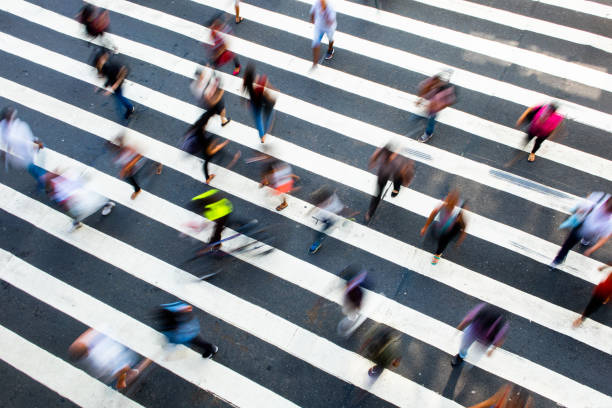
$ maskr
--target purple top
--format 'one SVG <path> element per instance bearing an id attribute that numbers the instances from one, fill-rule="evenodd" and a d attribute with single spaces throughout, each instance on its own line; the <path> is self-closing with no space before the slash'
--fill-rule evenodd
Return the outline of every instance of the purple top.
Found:
<path id="1" fill-rule="evenodd" d="M 479 318 L 479 314 L 486 305 L 486 303 L 481 303 L 475 307 L 465 316 L 464 321 L 472 326 L 473 333 L 479 342 L 486 344 L 498 344 L 505 336 L 509 327 L 507 322 L 501 323 L 505 320 L 501 314 L 493 323 L 487 326 L 486 322 Z M 497 329 L 497 333 L 491 342 L 490 337 Z M 503 324 L 502 328 L 497 327 L 501 324 Z"/>

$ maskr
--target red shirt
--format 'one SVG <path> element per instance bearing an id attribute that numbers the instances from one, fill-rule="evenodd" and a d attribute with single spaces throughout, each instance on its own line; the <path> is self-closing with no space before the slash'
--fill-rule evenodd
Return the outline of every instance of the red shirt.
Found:
<path id="1" fill-rule="evenodd" d="M 601 298 L 606 299 L 612 296 L 612 271 L 605 280 L 604 280 L 598 285 L 597 286 L 594 291 L 594 295 Z"/>

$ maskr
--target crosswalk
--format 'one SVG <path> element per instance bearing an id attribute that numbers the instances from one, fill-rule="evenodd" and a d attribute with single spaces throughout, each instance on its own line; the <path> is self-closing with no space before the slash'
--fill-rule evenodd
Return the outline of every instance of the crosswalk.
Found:
<path id="1" fill-rule="evenodd" d="M 52 206 L 25 173 L 3 171 L 0 182 L 0 217 L 3 228 L 0 250 L 0 277 L 4 283 L 3 307 L 10 312 L 0 320 L 0 360 L 78 406 L 131 406 L 186 405 L 258 407 L 271 406 L 455 407 L 472 405 L 492 395 L 504 382 L 512 382 L 532 392 L 538 407 L 612 407 L 612 387 L 608 379 L 612 350 L 612 317 L 606 308 L 575 330 L 571 325 L 604 275 L 597 269 L 612 256 L 609 245 L 588 258 L 576 249 L 556 272 L 546 268 L 566 234 L 557 228 L 581 197 L 594 190 L 612 191 L 612 116 L 610 107 L 612 34 L 600 24 L 610 18 L 610 7 L 597 2 L 521 1 L 524 9 L 460 0 L 412 1 L 375 8 L 363 2 L 335 0 L 339 21 L 334 59 L 311 71 L 309 0 L 240 2 L 245 22 L 235 28 L 229 43 L 245 67 L 248 60 L 269 75 L 278 97 L 276 125 L 263 145 L 243 104 L 242 79 L 220 71 L 232 124 L 223 128 L 215 118 L 208 131 L 230 141 L 229 154 L 241 150 L 243 159 L 264 152 L 292 165 L 302 188 L 288 198 L 289 206 L 278 214 L 269 187 L 260 188 L 257 169 L 242 159 L 233 170 L 211 162 L 213 186 L 228 194 L 238 213 L 278 227 L 274 250 L 261 258 L 237 252 L 212 281 L 196 279 L 216 264 L 183 265 L 194 242 L 206 242 L 212 230 L 185 231 L 185 223 L 202 218 L 183 207 L 192 196 L 206 189 L 201 160 L 175 147 L 185 128 L 201 115 L 187 88 L 205 53 L 200 43 L 210 43 L 208 29 L 202 24 L 221 11 L 232 13 L 234 2 L 210 0 L 157 1 L 95 0 L 90 2 L 111 11 L 112 33 L 109 38 L 132 69 L 123 91 L 139 108 L 128 128 L 118 121 L 108 102 L 91 91 L 102 83 L 91 66 L 92 41 L 73 18 L 80 5 L 79 1 L 11 0 L 0 4 L 0 104 L 14 106 L 46 145 L 36 161 L 43 169 L 73 168 L 87 180 L 87 188 L 118 203 L 109 217 L 90 216 L 82 228 L 71 232 L 71 219 Z M 319 221 L 311 216 L 311 193 L 324 184 L 332 186 L 349 206 L 363 212 L 375 190 L 376 176 L 366 169 L 370 153 L 391 139 L 416 163 L 416 180 L 396 198 L 386 197 L 372 224 L 343 219 L 317 255 L 306 253 Z M 94 327 L 155 363 L 135 390 L 125 395 L 103 385 L 72 364 L 65 350 L 83 328 Z M 469 369 L 452 369 L 448 360 L 458 351 L 461 335 L 455 327 L 468 310 L 482 300 L 506 310 L 511 326 L 508 342 L 489 357 L 467 356 Z M 431 250 L 417 234 L 430 211 L 453 185 L 468 198 L 468 238 L 460 249 L 450 250 L 436 267 L 430 264 Z M 163 335 L 152 328 L 152 307 L 179 298 L 195 306 L 206 336 L 222 349 L 215 360 L 205 360 L 189 348 L 165 346 Z M 440 113 L 436 135 L 429 144 L 420 144 L 407 135 L 417 82 L 446 68 L 453 71 L 451 79 L 459 89 L 459 104 Z M 535 163 L 504 166 L 518 151 L 530 149 L 513 123 L 526 106 L 557 99 L 568 122 L 566 138 L 544 142 Z M 136 200 L 130 200 L 131 185 L 119 179 L 107 160 L 104 144 L 124 131 L 148 158 L 164 165 L 163 174 L 148 182 Z M 376 285 L 366 292 L 365 323 L 347 341 L 335 332 L 342 314 L 343 280 L 337 275 L 351 261 L 368 267 Z M 366 373 L 372 363 L 359 353 L 366 331 L 380 323 L 401 333 L 403 361 L 374 381 Z M 592 21 L 593 28 L 561 18 L 572 12 L 578 21 Z M 28 321 L 17 316 L 27 309 L 37 310 Z M 253 239 L 228 241 L 228 250 Z M 573 59 L 557 52 L 570 46 Z M 66 333 L 49 335 L 50 326 Z"/>

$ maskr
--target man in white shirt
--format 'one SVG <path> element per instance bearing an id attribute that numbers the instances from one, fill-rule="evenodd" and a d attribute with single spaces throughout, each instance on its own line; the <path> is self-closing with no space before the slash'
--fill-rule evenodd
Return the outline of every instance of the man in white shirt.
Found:
<path id="1" fill-rule="evenodd" d="M 612 236 L 612 195 L 600 192 L 596 192 L 589 195 L 585 201 L 577 208 L 576 213 L 584 215 L 583 221 L 573 228 L 550 266 L 553 268 L 562 263 L 571 249 L 580 241 L 585 245 L 589 245 L 593 242 L 596 242 L 584 252 L 584 256 L 590 256 L 608 241 Z"/>
<path id="2" fill-rule="evenodd" d="M 332 6 L 325 0 L 316 0 L 310 10 L 310 21 L 315 25 L 314 30 L 314 35 L 312 43 L 313 53 L 313 68 L 318 64 L 320 49 L 320 45 L 324 34 L 327 35 L 328 41 L 328 49 L 325 58 L 328 60 L 332 58 L 335 52 L 333 47 L 335 30 L 337 25 L 336 17 L 336 13 Z"/>

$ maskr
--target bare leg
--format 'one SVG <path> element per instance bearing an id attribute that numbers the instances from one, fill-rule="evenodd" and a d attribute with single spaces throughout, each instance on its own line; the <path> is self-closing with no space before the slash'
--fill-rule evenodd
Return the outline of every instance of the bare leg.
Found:
<path id="1" fill-rule="evenodd" d="M 320 48 L 320 45 L 319 45 L 313 48 L 313 67 L 314 67 L 318 64 Z"/>

